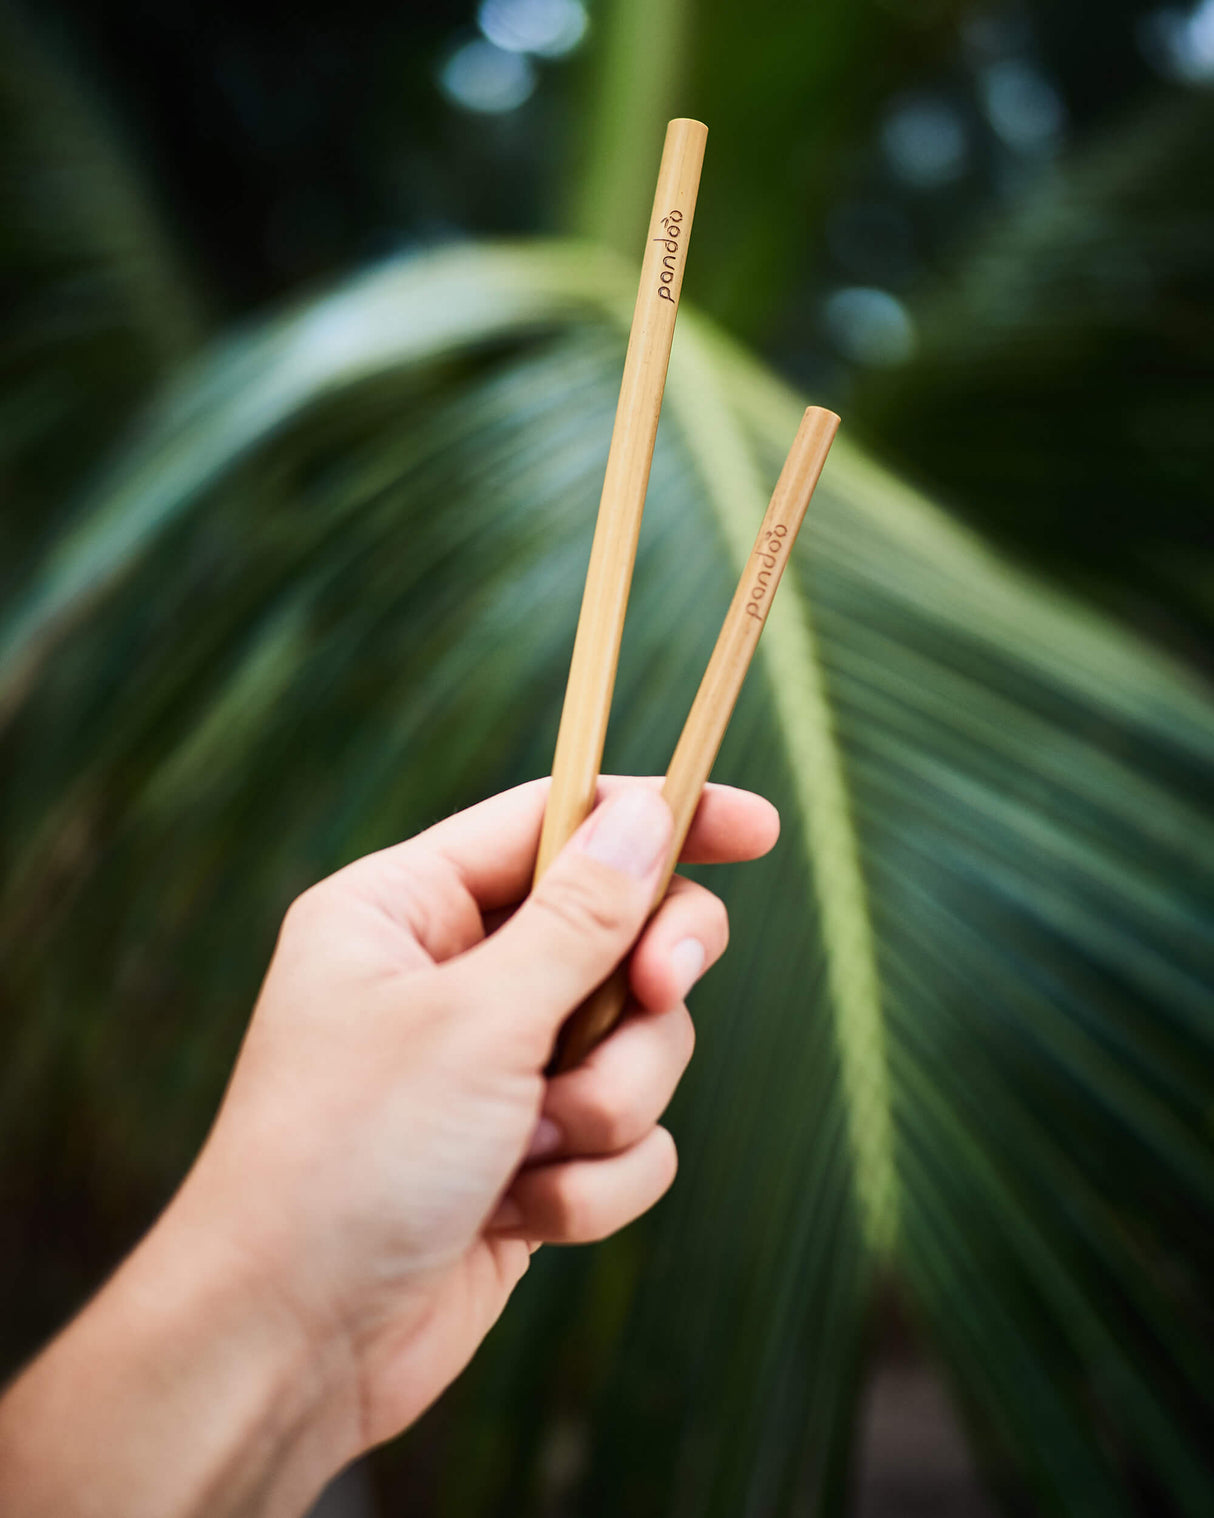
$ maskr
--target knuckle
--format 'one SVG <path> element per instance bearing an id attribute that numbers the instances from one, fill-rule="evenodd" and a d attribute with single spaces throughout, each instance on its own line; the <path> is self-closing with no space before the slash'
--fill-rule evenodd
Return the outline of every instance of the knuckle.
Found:
<path id="1" fill-rule="evenodd" d="M 318 920 L 326 914 L 331 898 L 331 889 L 328 880 L 322 880 L 301 892 L 289 905 L 283 917 L 281 936 L 294 937 L 311 932 Z"/>
<path id="2" fill-rule="evenodd" d="M 483 924 L 474 900 L 461 883 L 457 871 L 442 858 L 419 851 L 395 887 L 401 914 L 416 939 L 439 961 L 450 959 L 483 936 Z"/>
<path id="3" fill-rule="evenodd" d="M 611 1230 L 606 1225 L 583 1176 L 575 1171 L 566 1171 L 559 1179 L 553 1200 L 556 1228 L 561 1237 L 580 1242 L 594 1242 L 606 1236 Z"/>
<path id="4" fill-rule="evenodd" d="M 635 1125 L 626 1106 L 610 1093 L 601 1089 L 592 1091 L 585 1099 L 582 1116 L 587 1142 L 596 1152 L 613 1152 L 626 1147 L 633 1137 Z"/>
<path id="5" fill-rule="evenodd" d="M 597 882 L 571 872 L 559 881 L 543 882 L 531 898 L 534 909 L 557 922 L 562 930 L 581 936 L 586 935 L 619 937 L 630 927 L 627 904 L 615 899 Z"/>

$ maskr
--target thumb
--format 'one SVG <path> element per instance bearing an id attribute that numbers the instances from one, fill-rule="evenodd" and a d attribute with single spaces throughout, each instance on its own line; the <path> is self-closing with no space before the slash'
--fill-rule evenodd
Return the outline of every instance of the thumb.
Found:
<path id="1" fill-rule="evenodd" d="M 529 1025 L 547 1049 L 564 1019 L 622 961 L 647 920 L 670 844 L 673 824 L 670 808 L 657 792 L 642 785 L 618 790 L 583 823 L 512 918 L 494 934 L 450 966 L 475 978 L 476 985 L 465 988 L 472 1000 L 490 1004 L 514 1026 Z"/>

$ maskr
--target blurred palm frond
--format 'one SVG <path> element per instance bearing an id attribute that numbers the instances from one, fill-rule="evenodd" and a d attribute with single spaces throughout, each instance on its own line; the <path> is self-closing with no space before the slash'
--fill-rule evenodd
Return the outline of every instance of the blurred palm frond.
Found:
<path id="1" fill-rule="evenodd" d="M 160 378 L 196 346 L 202 329 L 197 297 L 149 204 L 149 195 L 101 99 L 50 59 L 21 16 L 0 5 L 0 266 L 6 298 L 0 327 L 0 486 L 11 505 L 0 516 L 0 587 L 8 594 L 24 572 L 26 551 L 46 538 L 97 455 L 107 450 Z"/>
<path id="2" fill-rule="evenodd" d="M 1194 1516 L 1210 1508 L 1208 1273 L 1214 1184 L 1209 1164 L 1211 827 L 1204 807 L 1214 751 L 1214 706 L 1182 669 L 1002 560 L 843 441 L 837 446 L 717 773 L 767 791 L 784 808 L 785 840 L 773 858 L 726 882 L 736 948 L 695 998 L 702 1050 L 672 1119 L 684 1159 L 677 1193 L 647 1224 L 595 1253 L 546 1255 L 456 1400 L 456 1451 L 434 1474 L 438 1511 L 540 1510 L 557 1426 L 581 1453 L 569 1473 L 588 1511 L 695 1514 L 831 1510 L 841 1491 L 874 1286 L 895 1280 L 937 1348 L 993 1470 L 1058 1512 L 1134 1512 L 1136 1493 Z M 92 486 L 4 622 L 1 674 L 8 695 L 4 960 L 13 1024 L 1 1108 L 9 1194 L 73 1181 L 98 1219 L 130 1218 L 173 1183 L 211 1113 L 283 906 L 302 885 L 350 857 L 548 764 L 633 293 L 628 266 L 580 244 L 470 246 L 386 266 L 210 347 Z M 648 772 L 664 766 L 801 402 L 701 317 L 685 311 L 675 348 L 606 762 Z"/>
<path id="3" fill-rule="evenodd" d="M 1214 296 L 1214 212 L 1207 189 L 1214 170 L 1214 107 L 1209 92 L 1196 91 L 1177 99 L 1151 102 L 1057 171 L 1013 198 L 917 309 L 921 348 L 912 364 L 868 378 L 855 395 L 854 420 L 905 468 L 944 492 L 1001 538 L 1181 646 L 1206 653 L 1214 617 L 1214 575 L 1208 520 L 1209 482 L 1214 472 L 1214 333 L 1209 314 Z"/>

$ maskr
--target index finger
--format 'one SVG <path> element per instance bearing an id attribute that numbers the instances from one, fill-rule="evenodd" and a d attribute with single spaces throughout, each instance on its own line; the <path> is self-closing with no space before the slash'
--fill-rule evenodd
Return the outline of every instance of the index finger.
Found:
<path id="1" fill-rule="evenodd" d="M 414 859 L 437 859 L 449 866 L 482 909 L 491 910 L 519 902 L 530 888 L 550 780 L 545 777 L 503 792 L 452 816 L 408 840 L 371 857 L 398 868 Z M 738 861 L 760 857 L 774 845 L 779 833 L 779 814 L 771 803 L 756 794 L 730 786 L 709 784 L 704 791 L 680 857 L 685 862 L 709 863 Z M 662 777 L 602 777 L 599 782 L 595 804 L 622 786 L 641 784 L 660 789 Z"/>

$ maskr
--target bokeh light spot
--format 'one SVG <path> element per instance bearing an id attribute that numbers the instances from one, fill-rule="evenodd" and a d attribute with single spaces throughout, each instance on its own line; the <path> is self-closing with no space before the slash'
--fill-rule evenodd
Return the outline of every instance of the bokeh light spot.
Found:
<path id="1" fill-rule="evenodd" d="M 579 45 L 587 29 L 587 13 L 582 0 L 482 0 L 478 14 L 479 26 L 489 41 L 504 50 L 517 53 L 532 53 L 551 58 L 565 56 Z"/>
<path id="2" fill-rule="evenodd" d="M 870 367 L 894 367 L 907 361 L 913 354 L 916 343 L 914 323 L 905 306 L 888 291 L 871 287 L 849 287 L 835 291 L 824 302 L 823 317 L 826 330 L 840 353 L 855 363 Z"/>
<path id="3" fill-rule="evenodd" d="M 1047 151 L 1057 146 L 1063 135 L 1066 122 L 1066 109 L 1058 93 L 1046 77 L 1032 65 L 1018 60 L 1007 60 L 987 67 L 980 76 L 979 87 L 985 113 L 993 129 L 1006 145 L 1016 151 L 1028 153 Z"/>
<path id="4" fill-rule="evenodd" d="M 1188 84 L 1208 84 L 1214 81 L 1214 0 L 1201 0 L 1191 11 L 1175 7 L 1166 7 L 1149 13 L 1141 19 L 1138 34 L 1140 46 L 1148 61 L 1166 77 Z"/>
<path id="5" fill-rule="evenodd" d="M 525 55 L 505 50 L 486 40 L 478 39 L 462 44 L 439 68 L 438 82 L 446 97 L 462 109 L 487 114 L 509 112 L 526 101 L 535 87 L 535 70 Z"/>
<path id="6" fill-rule="evenodd" d="M 968 133 L 961 115 L 948 101 L 934 96 L 921 95 L 903 99 L 894 106 L 881 128 L 882 145 L 893 170 L 900 178 L 920 188 L 935 188 L 954 181 L 964 173 L 969 161 Z"/>

